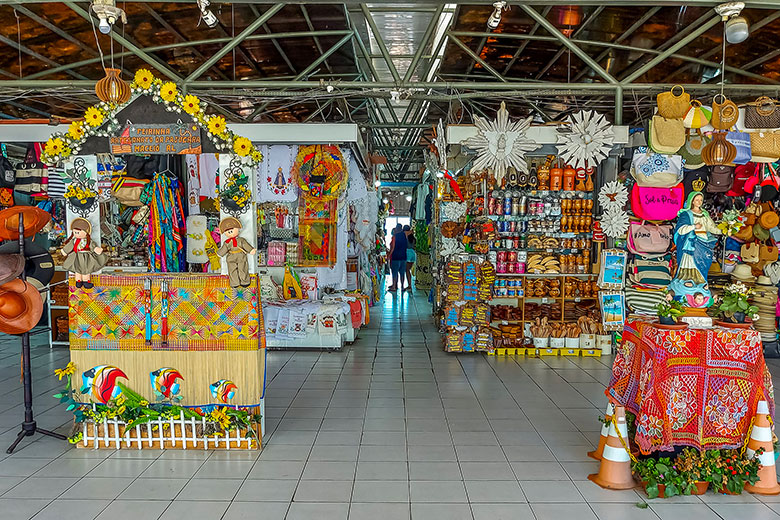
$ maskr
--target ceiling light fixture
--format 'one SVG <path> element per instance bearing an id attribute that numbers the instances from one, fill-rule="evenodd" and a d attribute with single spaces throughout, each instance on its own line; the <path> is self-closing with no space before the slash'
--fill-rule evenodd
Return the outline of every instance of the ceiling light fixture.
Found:
<path id="1" fill-rule="evenodd" d="M 721 16 L 723 22 L 725 22 L 725 31 L 727 43 L 737 44 L 745 41 L 749 35 L 749 25 L 745 17 L 740 15 L 745 6 L 745 2 L 727 2 L 714 7 L 715 11 Z"/>
<path id="2" fill-rule="evenodd" d="M 99 21 L 98 27 L 101 33 L 106 34 L 110 33 L 113 25 L 119 20 L 126 25 L 127 21 L 125 12 L 121 9 L 116 7 L 115 0 L 92 0 L 91 9 Z"/>
<path id="3" fill-rule="evenodd" d="M 404 198 L 406 198 L 406 201 L 411 202 L 413 198 L 411 195 L 408 195 Z"/>
<path id="4" fill-rule="evenodd" d="M 375 187 L 378 188 L 381 186 L 381 181 L 377 179 L 374 184 Z"/>
<path id="5" fill-rule="evenodd" d="M 219 23 L 217 18 L 209 7 L 211 5 L 210 0 L 197 0 L 197 4 L 200 10 L 201 14 L 201 18 L 207 26 L 211 28 L 215 27 Z"/>
<path id="6" fill-rule="evenodd" d="M 492 31 L 496 29 L 499 25 L 501 21 L 502 15 L 503 10 L 508 9 L 506 1 L 497 1 L 493 3 L 494 9 L 487 21 L 487 28 Z"/>

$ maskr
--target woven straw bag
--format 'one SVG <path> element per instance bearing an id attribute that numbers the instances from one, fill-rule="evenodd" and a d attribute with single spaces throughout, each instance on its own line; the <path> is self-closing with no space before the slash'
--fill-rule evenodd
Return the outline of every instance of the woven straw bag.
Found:
<path id="1" fill-rule="evenodd" d="M 780 128 L 780 109 L 778 109 L 776 101 L 766 96 L 761 96 L 753 103 L 749 104 L 745 111 L 744 122 L 745 128 L 754 129 L 771 129 Z"/>
<path id="2" fill-rule="evenodd" d="M 739 111 L 736 104 L 721 94 L 717 94 L 713 99 L 712 110 L 712 116 L 710 122 L 715 129 L 722 130 L 727 130 L 732 128 L 736 123 L 739 115 Z M 722 100 L 723 101 L 719 101 L 719 95 Z"/>
<path id="3" fill-rule="evenodd" d="M 667 92 L 663 92 L 657 95 L 658 114 L 667 119 L 683 119 L 690 108 L 690 95 L 686 93 L 683 87 L 679 85 L 676 85 Z M 679 88 L 680 94 L 675 94 L 675 90 Z"/>
<path id="4" fill-rule="evenodd" d="M 676 154 L 679 149 L 685 145 L 686 139 L 686 133 L 681 119 L 668 119 L 656 114 L 652 119 L 650 123 L 650 137 L 649 142 L 651 149 L 658 153 L 669 154 Z"/>
<path id="5" fill-rule="evenodd" d="M 751 133 L 751 158 L 752 162 L 761 163 L 770 163 L 780 159 L 780 148 L 778 145 L 778 136 L 776 132 L 755 132 Z"/>

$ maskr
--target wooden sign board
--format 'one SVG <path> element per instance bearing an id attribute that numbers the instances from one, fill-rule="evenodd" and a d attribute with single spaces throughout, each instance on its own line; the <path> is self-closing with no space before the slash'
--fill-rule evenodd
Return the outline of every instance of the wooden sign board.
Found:
<path id="1" fill-rule="evenodd" d="M 192 154 L 198 154 L 202 153 L 200 129 L 194 123 L 184 123 L 180 121 L 174 124 L 128 124 L 122 131 L 120 135 L 110 138 L 111 154 L 169 154 L 173 155 Z"/>

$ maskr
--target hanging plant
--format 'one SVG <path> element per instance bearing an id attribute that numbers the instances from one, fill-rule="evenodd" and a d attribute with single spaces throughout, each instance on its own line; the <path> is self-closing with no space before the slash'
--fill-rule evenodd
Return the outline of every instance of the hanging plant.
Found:
<path id="1" fill-rule="evenodd" d="M 89 171 L 82 157 L 78 157 L 74 160 L 72 169 L 66 169 L 65 173 L 71 180 L 65 192 L 65 198 L 68 206 L 73 212 L 81 217 L 85 217 L 92 212 L 95 207 L 98 194 L 96 190 L 96 180 L 89 178 Z"/>
<path id="2" fill-rule="evenodd" d="M 569 116 L 566 121 L 569 124 L 558 129 L 559 156 L 575 168 L 584 168 L 596 166 L 607 157 L 612 148 L 614 137 L 613 127 L 603 115 L 591 110 L 584 110 Z"/>
<path id="3" fill-rule="evenodd" d="M 237 155 L 241 158 L 241 163 L 250 166 L 255 166 L 261 162 L 263 157 L 247 138 L 235 134 L 229 129 L 223 116 L 206 114 L 207 104 L 194 95 L 183 95 L 175 82 L 164 82 L 154 76 L 148 69 L 140 69 L 136 73 L 130 87 L 131 96 L 128 101 L 121 102 L 103 101 L 85 110 L 84 120 L 71 123 L 67 132 L 52 135 L 41 154 L 41 161 L 47 164 L 56 164 L 79 152 L 85 141 L 91 137 L 108 137 L 116 134 L 120 126 L 116 117 L 119 112 L 140 95 L 150 95 L 155 103 L 162 105 L 167 111 L 189 114 L 199 129 L 205 131 L 207 135 L 219 152 Z"/>
<path id="4" fill-rule="evenodd" d="M 237 217 L 242 214 L 249 208 L 251 199 L 251 194 L 249 186 L 249 179 L 244 170 L 240 161 L 236 159 L 232 159 L 229 167 L 225 173 L 227 179 L 224 186 L 220 192 L 220 209 L 233 216 Z"/>

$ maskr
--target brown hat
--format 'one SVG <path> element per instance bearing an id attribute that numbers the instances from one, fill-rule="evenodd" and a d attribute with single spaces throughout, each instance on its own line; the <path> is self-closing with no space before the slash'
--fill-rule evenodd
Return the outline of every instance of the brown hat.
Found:
<path id="1" fill-rule="evenodd" d="M 237 228 L 241 230 L 242 226 L 239 220 L 233 217 L 226 217 L 220 221 L 219 226 L 220 233 L 224 233 L 226 231 L 230 229 Z"/>
<path id="2" fill-rule="evenodd" d="M 19 238 L 19 215 L 23 215 L 24 236 L 29 237 L 39 232 L 51 219 L 51 215 L 47 212 L 39 208 L 31 206 L 16 206 L 0 211 L 0 240 L 15 240 Z"/>
<path id="3" fill-rule="evenodd" d="M 23 256 L 18 254 L 0 254 L 0 285 L 4 284 L 18 277 L 24 270 L 25 264 L 25 260 Z"/>
<path id="4" fill-rule="evenodd" d="M 776 212 L 772 211 L 763 211 L 759 218 L 759 224 L 764 228 L 768 230 L 773 228 L 777 226 L 780 221 L 780 217 Z"/>
<path id="5" fill-rule="evenodd" d="M 31 238 L 24 239 L 24 255 L 25 263 L 24 269 L 27 281 L 31 283 L 39 289 L 45 287 L 52 279 L 55 271 L 54 262 L 50 253 L 35 240 Z M 18 243 L 11 241 L 0 245 L 0 255 L 18 253 Z M 0 282 L 2 282 L 2 276 L 0 276 Z"/>
<path id="6" fill-rule="evenodd" d="M 0 286 L 0 332 L 11 334 L 19 334 L 29 331 L 37 324 L 41 317 L 43 309 L 43 303 L 39 291 L 31 284 L 20 279 L 16 279 Z"/>

